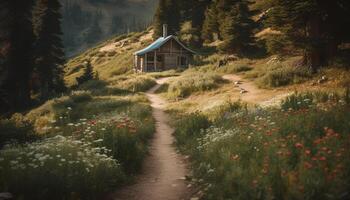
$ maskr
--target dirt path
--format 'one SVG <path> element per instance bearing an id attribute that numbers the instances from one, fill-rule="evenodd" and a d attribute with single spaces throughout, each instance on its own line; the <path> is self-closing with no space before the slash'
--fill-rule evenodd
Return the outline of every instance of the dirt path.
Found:
<path id="1" fill-rule="evenodd" d="M 147 97 L 151 101 L 153 110 L 153 115 L 156 121 L 156 132 L 152 141 L 150 149 L 150 155 L 145 159 L 142 174 L 137 179 L 135 184 L 126 187 L 116 192 L 113 199 L 116 200 L 171 200 L 188 199 L 189 193 L 190 193 L 186 185 L 185 177 L 188 173 L 185 163 L 182 157 L 176 153 L 175 148 L 172 146 L 174 141 L 172 134 L 175 131 L 168 125 L 169 119 L 168 115 L 163 111 L 166 104 L 166 102 L 154 93 L 167 79 L 159 79 L 157 82 L 158 84 L 146 93 Z"/>
<path id="2" fill-rule="evenodd" d="M 240 99 L 243 101 L 258 104 L 261 106 L 268 106 L 279 105 L 282 99 L 283 99 L 292 93 L 285 91 L 271 90 L 261 89 L 259 88 L 251 81 L 243 79 L 238 75 L 233 74 L 223 75 L 223 79 L 230 81 L 234 83 L 239 82 L 239 84 L 235 84 L 235 88 L 236 87 L 238 91 L 243 91 L 241 92 L 240 93 Z"/>

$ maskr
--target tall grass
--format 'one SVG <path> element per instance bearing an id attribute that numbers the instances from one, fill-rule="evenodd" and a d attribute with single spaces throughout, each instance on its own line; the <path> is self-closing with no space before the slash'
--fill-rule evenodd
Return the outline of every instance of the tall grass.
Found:
<path id="1" fill-rule="evenodd" d="M 311 103 L 294 109 L 255 109 L 249 110 L 243 108 L 224 111 L 221 117 L 216 117 L 209 121 L 210 112 L 205 119 L 197 120 L 198 115 L 190 115 L 178 121 L 175 134 L 179 145 L 190 155 L 193 161 L 194 175 L 205 194 L 204 199 L 324 199 L 348 199 L 350 195 L 348 191 L 350 179 L 349 170 L 350 162 L 346 158 L 350 156 L 350 152 L 347 147 L 350 143 L 349 137 L 350 129 L 350 106 L 344 102 L 345 97 L 341 97 L 341 102 L 331 99 L 322 102 L 322 107 L 315 97 Z M 299 95 L 285 101 L 284 105 L 293 105 L 294 100 L 301 101 L 312 97 Z M 193 134 L 192 130 L 185 127 L 197 127 L 202 130 Z"/>
<path id="2" fill-rule="evenodd" d="M 311 74 L 309 70 L 305 68 L 299 68 L 291 66 L 281 66 L 277 65 L 275 66 L 269 67 L 265 74 L 260 77 L 256 80 L 256 82 L 260 87 L 264 88 L 277 87 L 289 85 L 303 82 L 311 78 Z"/>
<path id="3" fill-rule="evenodd" d="M 223 80 L 219 75 L 211 73 L 191 72 L 190 73 L 186 73 L 183 75 L 179 77 L 172 79 L 169 84 L 167 90 L 167 96 L 172 99 L 183 98 L 188 96 L 195 92 L 199 92 L 206 91 L 216 88 L 219 84 L 223 82 Z"/>
<path id="4" fill-rule="evenodd" d="M 118 161 L 107 155 L 107 153 L 104 149 L 94 148 L 91 143 L 80 140 L 76 140 L 73 138 L 67 138 L 60 136 L 55 137 L 23 146 L 8 146 L 0 152 L 0 185 L 1 191 L 6 191 L 12 193 L 16 199 L 92 199 L 101 198 L 108 191 L 124 182 L 125 176 L 119 165 Z"/>

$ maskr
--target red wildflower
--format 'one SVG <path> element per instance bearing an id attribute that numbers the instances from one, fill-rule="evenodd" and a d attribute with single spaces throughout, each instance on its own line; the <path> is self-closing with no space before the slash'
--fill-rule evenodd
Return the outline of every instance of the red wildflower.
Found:
<path id="1" fill-rule="evenodd" d="M 326 161 L 328 159 L 326 157 L 322 156 L 318 158 L 320 159 L 318 160 L 322 161 Z"/>
<path id="2" fill-rule="evenodd" d="M 304 147 L 303 144 L 299 143 L 296 143 L 295 146 L 297 148 L 303 148 Z"/>

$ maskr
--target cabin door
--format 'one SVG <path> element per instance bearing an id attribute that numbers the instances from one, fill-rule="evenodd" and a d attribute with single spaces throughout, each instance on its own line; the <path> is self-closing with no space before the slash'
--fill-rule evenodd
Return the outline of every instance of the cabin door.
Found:
<path id="1" fill-rule="evenodd" d="M 156 57 L 157 63 L 157 69 L 163 71 L 165 69 L 164 66 L 164 55 L 157 55 L 157 59 Z"/>

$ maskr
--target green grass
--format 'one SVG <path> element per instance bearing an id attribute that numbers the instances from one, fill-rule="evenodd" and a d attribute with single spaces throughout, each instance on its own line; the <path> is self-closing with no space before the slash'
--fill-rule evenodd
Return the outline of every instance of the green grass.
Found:
<path id="1" fill-rule="evenodd" d="M 140 74 L 142 75 L 136 74 L 132 75 L 125 75 L 117 76 L 109 80 L 110 85 L 114 86 L 112 87 L 117 87 L 123 90 L 126 90 L 134 93 L 137 92 L 144 92 L 148 90 L 153 87 L 156 83 L 155 79 L 148 75 Z"/>
<path id="2" fill-rule="evenodd" d="M 171 99 L 174 99 L 187 97 L 192 94 L 196 92 L 202 92 L 206 91 L 211 90 L 218 87 L 220 83 L 224 82 L 222 78 L 218 75 L 214 73 L 204 73 L 193 71 L 195 72 L 187 71 L 182 75 L 171 80 L 167 86 L 167 97 Z"/>
<path id="3" fill-rule="evenodd" d="M 346 101 L 347 97 L 343 95 L 338 98 L 333 98 L 318 100 L 321 95 L 314 94 L 312 100 L 309 94 L 297 94 L 296 96 L 286 99 L 282 105 L 285 109 L 260 109 L 247 109 L 238 103 L 233 106 L 226 106 L 218 112 L 214 112 L 215 117 L 210 113 L 196 113 L 177 117 L 175 136 L 179 147 L 183 152 L 190 155 L 193 165 L 194 177 L 204 192 L 204 199 L 321 199 L 330 199 L 349 198 L 348 188 L 350 179 L 349 168 L 349 160 L 350 152 L 347 147 L 349 143 L 350 124 L 350 108 Z M 297 103 L 309 99 L 307 104 Z M 295 108 L 294 102 L 300 106 Z"/>
<path id="4" fill-rule="evenodd" d="M 255 80 L 258 86 L 264 88 L 270 88 L 284 86 L 288 85 L 293 84 L 301 83 L 308 80 L 312 77 L 310 72 L 308 69 L 304 68 L 288 66 L 284 66 L 276 65 L 274 66 L 270 66 L 268 70 L 265 74 Z"/>
<path id="5" fill-rule="evenodd" d="M 140 171 L 143 161 L 148 151 L 148 142 L 155 130 L 155 125 L 148 99 L 141 92 L 145 91 L 155 85 L 155 80 L 151 76 L 143 75 L 124 75 L 115 77 L 107 81 L 97 80 L 86 82 L 68 95 L 50 100 L 39 107 L 30 111 L 25 115 L 16 114 L 10 119 L 0 120 L 0 181 L 0 190 L 12 193 L 16 199 L 103 199 L 108 194 L 123 184 L 130 183 L 136 173 Z"/>
<path id="6" fill-rule="evenodd" d="M 124 173 L 121 169 L 120 164 L 103 150 L 95 148 L 94 145 L 86 141 L 77 140 L 73 137 L 56 136 L 55 137 L 22 146 L 9 146 L 0 151 L 0 164 L 1 168 L 0 173 L 0 190 L 12 193 L 16 199 L 94 199 L 103 198 L 104 193 L 124 182 L 126 178 Z"/>

